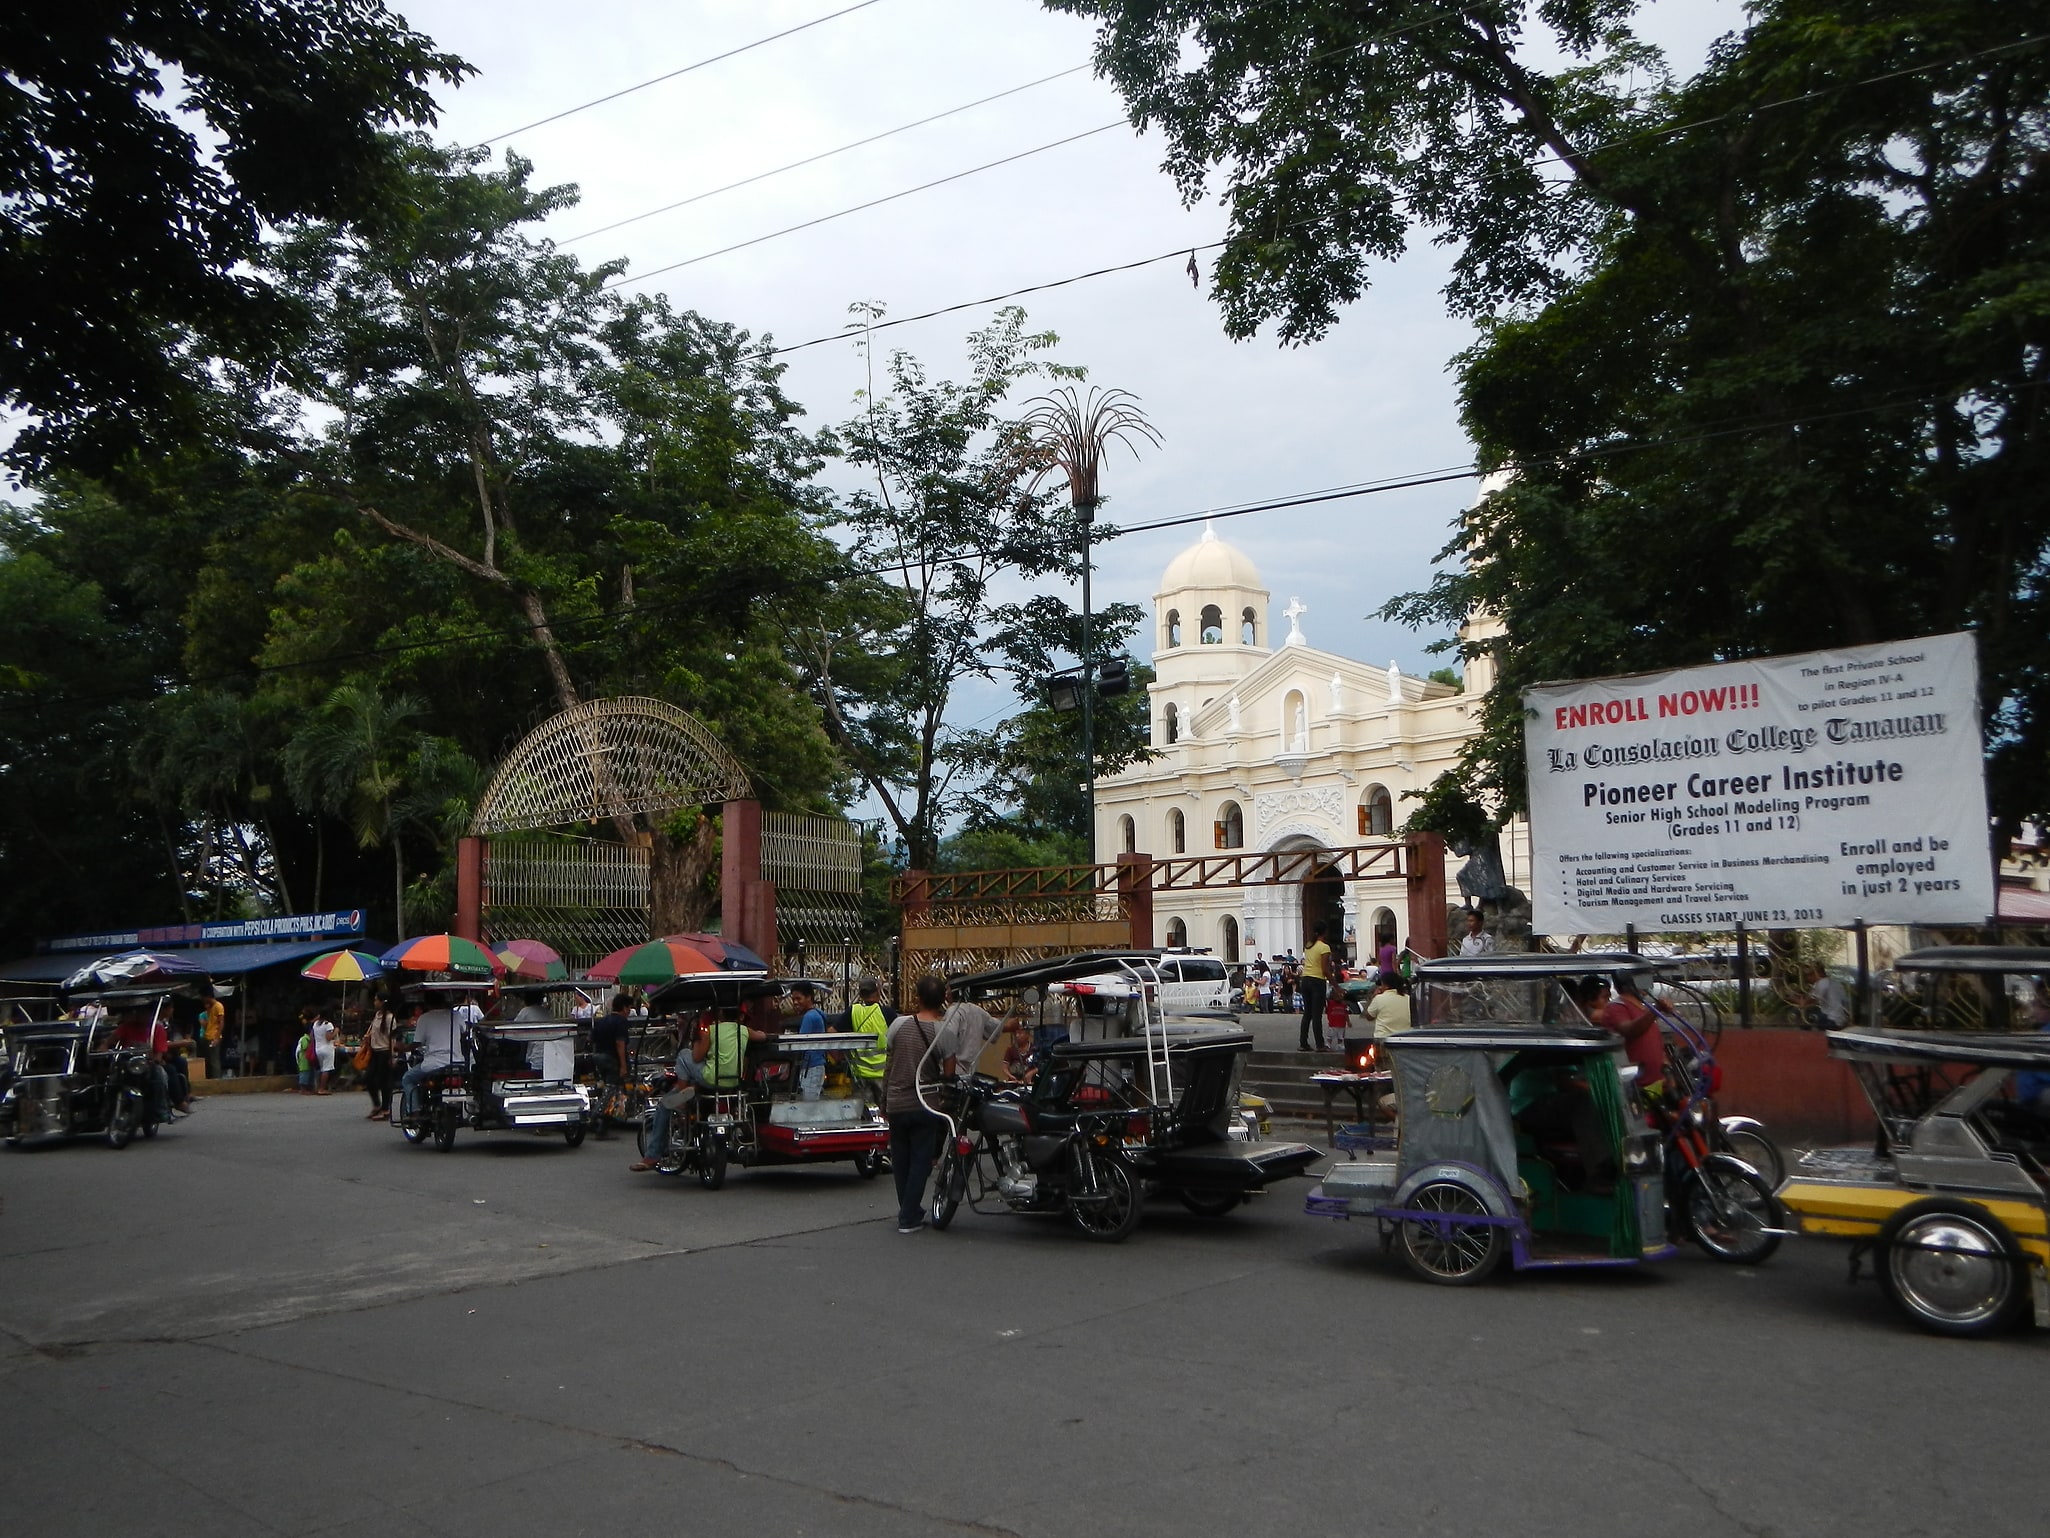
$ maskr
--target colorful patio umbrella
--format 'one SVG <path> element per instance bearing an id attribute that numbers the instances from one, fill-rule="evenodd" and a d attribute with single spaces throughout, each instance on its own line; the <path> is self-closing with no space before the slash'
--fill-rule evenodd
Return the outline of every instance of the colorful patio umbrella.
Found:
<path id="1" fill-rule="evenodd" d="M 624 984 L 665 984 L 680 976 L 724 971 L 719 960 L 692 944 L 678 939 L 664 939 L 624 948 L 609 955 L 591 967 L 588 974 L 593 979 Z"/>
<path id="2" fill-rule="evenodd" d="M 663 937 L 669 941 L 688 945 L 715 959 L 723 970 L 766 971 L 767 963 L 753 950 L 737 941 L 718 936 L 700 933 L 684 933 Z"/>
<path id="3" fill-rule="evenodd" d="M 138 949 L 116 955 L 99 958 L 75 972 L 61 984 L 64 989 L 108 988 L 151 983 L 173 978 L 203 978 L 209 975 L 205 966 L 187 956 L 171 953 Z"/>
<path id="4" fill-rule="evenodd" d="M 304 978 L 341 983 L 364 982 L 382 975 L 385 969 L 376 957 L 366 952 L 345 949 L 318 956 L 301 971 Z"/>
<path id="5" fill-rule="evenodd" d="M 513 939 L 495 947 L 496 954 L 505 967 L 509 978 L 529 982 L 548 982 L 565 980 L 569 973 L 561 955 L 542 941 L 531 939 Z"/>
<path id="6" fill-rule="evenodd" d="M 385 969 L 421 972 L 448 972 L 469 974 L 481 977 L 506 971 L 505 964 L 478 943 L 446 933 L 409 938 L 390 948 L 378 960 Z"/>

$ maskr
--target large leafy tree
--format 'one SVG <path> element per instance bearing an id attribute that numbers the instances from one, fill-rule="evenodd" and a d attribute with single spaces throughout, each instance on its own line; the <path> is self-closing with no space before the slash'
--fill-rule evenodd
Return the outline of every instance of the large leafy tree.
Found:
<path id="1" fill-rule="evenodd" d="M 2039 480 L 2050 222 L 2042 169 L 2050 119 L 2049 6 L 1763 0 L 1693 80 L 1675 81 L 1628 29 L 1629 4 L 1157 3 L 1134 0 L 1048 0 L 1105 19 L 1098 57 L 1141 119 L 1167 132 L 1171 167 L 1194 196 L 1222 175 L 1233 224 L 1215 279 L 1228 328 L 1242 336 L 1271 321 L 1288 340 L 1319 336 L 1365 288 L 1371 265 L 1423 232 L 1456 251 L 1447 302 L 1483 325 L 1483 340 L 1459 361 L 1465 419 L 1495 488 L 1461 523 L 1442 579 L 1389 612 L 1438 627 L 1490 609 L 1507 624 L 1483 737 L 1469 756 L 1465 785 L 1502 816 L 1522 800 L 1519 688 L 1532 681 L 1972 628 L 1980 635 L 1995 807 L 2009 821 L 2050 812 L 2050 684 L 2040 663 L 2049 515 L 2028 489 Z"/>
<path id="2" fill-rule="evenodd" d="M 267 232 L 301 217 L 351 217 L 377 205 L 389 192 L 389 123 L 431 123 L 434 83 L 459 81 L 469 70 L 374 0 L 19 0 L 0 13 L 0 291 L 8 295 L 0 330 L 0 401 L 30 417 L 8 454 L 16 471 L 43 471 L 60 462 L 104 464 L 139 442 L 189 439 L 207 419 L 210 362 L 274 357 L 290 331 L 289 316 L 252 266 Z"/>

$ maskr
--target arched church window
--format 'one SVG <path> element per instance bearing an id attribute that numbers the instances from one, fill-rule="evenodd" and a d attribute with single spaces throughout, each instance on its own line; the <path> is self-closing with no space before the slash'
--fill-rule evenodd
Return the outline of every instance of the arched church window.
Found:
<path id="1" fill-rule="evenodd" d="M 1220 809 L 1214 829 L 1215 847 L 1222 849 L 1237 849 L 1243 847 L 1243 815 L 1236 801 L 1226 801 Z"/>
<path id="2" fill-rule="evenodd" d="M 1166 928 L 1166 948 L 1179 949 L 1187 947 L 1187 933 L 1185 921 L 1178 917 L 1169 919 Z"/>
<path id="3" fill-rule="evenodd" d="M 1178 610 L 1168 610 L 1165 619 L 1164 631 L 1166 648 L 1175 648 L 1181 646 L 1181 620 Z"/>
<path id="4" fill-rule="evenodd" d="M 1136 826 L 1134 818 L 1129 815 L 1120 816 L 1119 825 L 1121 846 L 1124 853 L 1136 853 Z"/>
<path id="5" fill-rule="evenodd" d="M 1163 713 L 1163 736 L 1165 744 L 1174 744 L 1179 740 L 1180 728 L 1178 707 L 1171 702 L 1165 705 Z"/>
<path id="6" fill-rule="evenodd" d="M 1241 614 L 1241 644 L 1248 646 L 1257 646 L 1257 623 L 1255 611 L 1252 607 L 1246 607 Z"/>
<path id="7" fill-rule="evenodd" d="M 1200 643 L 1206 645 L 1222 644 L 1224 638 L 1222 612 L 1218 605 L 1206 605 L 1201 612 Z"/>
<path id="8" fill-rule="evenodd" d="M 1169 843 L 1172 852 L 1176 854 L 1185 854 L 1187 849 L 1185 816 L 1180 808 L 1171 808 L 1168 814 Z"/>
<path id="9" fill-rule="evenodd" d="M 1393 833 L 1393 811 L 1391 794 L 1384 786 L 1372 785 L 1358 808 L 1359 834 L 1371 836 L 1385 836 Z"/>
<path id="10" fill-rule="evenodd" d="M 1236 963 L 1240 960 L 1239 941 L 1239 924 L 1235 916 L 1227 915 L 1221 919 L 1219 934 L 1221 959 L 1228 963 Z"/>

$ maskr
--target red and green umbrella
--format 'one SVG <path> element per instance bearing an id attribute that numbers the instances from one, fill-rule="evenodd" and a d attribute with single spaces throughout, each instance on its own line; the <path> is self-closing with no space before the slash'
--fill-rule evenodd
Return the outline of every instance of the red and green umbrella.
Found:
<path id="1" fill-rule="evenodd" d="M 720 969 L 729 970 L 767 971 L 767 964 L 756 952 L 739 942 L 719 936 L 700 933 L 684 933 L 664 937 L 667 941 L 688 945 L 715 959 Z"/>
<path id="2" fill-rule="evenodd" d="M 495 953 L 503 964 L 509 979 L 527 982 L 550 982 L 566 980 L 568 974 L 567 966 L 559 953 L 542 941 L 531 939 L 514 939 L 495 946 Z"/>
<path id="3" fill-rule="evenodd" d="M 362 982 L 381 976 L 386 970 L 377 957 L 365 952 L 346 949 L 320 955 L 303 969 L 301 975 L 310 979 L 341 983 Z"/>
<path id="4" fill-rule="evenodd" d="M 446 933 L 416 937 L 403 941 L 386 951 L 378 960 L 385 969 L 419 972 L 443 972 L 487 976 L 507 970 L 505 964 L 489 951 L 474 941 Z"/>
<path id="5" fill-rule="evenodd" d="M 588 974 L 592 979 L 623 984 L 661 985 L 683 976 L 723 971 L 720 960 L 688 941 L 672 938 L 648 942 L 616 951 L 591 967 Z"/>

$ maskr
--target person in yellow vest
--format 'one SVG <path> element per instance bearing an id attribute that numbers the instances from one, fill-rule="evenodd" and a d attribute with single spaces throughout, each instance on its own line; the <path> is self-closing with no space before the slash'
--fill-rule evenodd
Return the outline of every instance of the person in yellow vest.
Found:
<path id="1" fill-rule="evenodd" d="M 880 1107 L 882 1082 L 887 1068 L 887 1036 L 889 1016 L 879 1003 L 880 985 L 875 977 L 864 977 L 859 984 L 858 999 L 850 1014 L 850 1031 L 871 1035 L 873 1044 L 851 1054 L 851 1065 L 856 1088 L 873 1105 Z"/>

